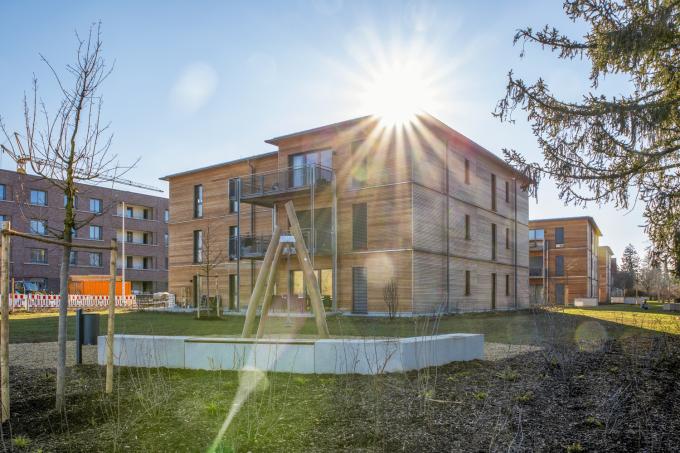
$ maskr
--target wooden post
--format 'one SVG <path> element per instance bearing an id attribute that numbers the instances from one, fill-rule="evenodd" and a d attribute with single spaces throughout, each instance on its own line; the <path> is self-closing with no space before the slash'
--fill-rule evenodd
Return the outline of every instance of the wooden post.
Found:
<path id="1" fill-rule="evenodd" d="M 304 239 L 295 210 L 294 206 L 292 201 L 288 201 L 285 205 L 288 218 L 291 225 L 291 232 L 295 239 L 295 247 L 298 258 L 302 268 L 312 307 L 314 311 L 317 328 L 320 338 L 329 338 L 329 330 L 326 322 L 325 311 L 323 306 L 318 282 L 315 275 Z"/>
<path id="2" fill-rule="evenodd" d="M 274 227 L 271 240 L 266 252 L 263 262 L 250 298 L 247 310 L 246 317 L 241 337 L 246 338 L 252 335 L 257 308 L 261 299 L 274 257 L 276 249 L 280 241 L 281 230 L 278 225 Z"/>
<path id="3" fill-rule="evenodd" d="M 3 423 L 9 419 L 10 411 L 9 372 L 9 314 L 10 286 L 9 271 L 10 259 L 9 255 L 10 245 L 10 236 L 7 232 L 10 226 L 6 222 L 3 227 L 2 234 L 1 254 L 0 263 L 1 268 L 0 283 L 0 292 L 2 293 L 1 308 L 0 331 L 0 399 L 1 409 L 0 419 Z"/>
<path id="4" fill-rule="evenodd" d="M 275 254 L 267 280 L 267 284 L 263 300 L 262 310 L 257 332 L 256 338 L 262 338 L 266 322 L 271 305 L 275 283 L 276 281 L 278 264 L 284 243 L 279 242 L 275 252 Z"/>
<path id="5" fill-rule="evenodd" d="M 106 393 L 109 394 L 113 392 L 113 360 L 114 338 L 114 324 L 115 308 L 116 286 L 117 243 L 116 239 L 111 239 L 110 264 L 110 273 L 109 296 L 108 319 L 107 328 L 106 351 Z"/>

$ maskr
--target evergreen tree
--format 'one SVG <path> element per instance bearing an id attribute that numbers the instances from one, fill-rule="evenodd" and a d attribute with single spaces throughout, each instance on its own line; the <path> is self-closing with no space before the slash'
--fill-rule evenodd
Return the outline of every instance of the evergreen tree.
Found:
<path id="1" fill-rule="evenodd" d="M 507 161 L 525 172 L 538 184 L 542 176 L 548 176 L 556 182 L 561 200 L 569 204 L 586 206 L 590 203 L 611 203 L 624 210 L 638 199 L 645 203 L 645 229 L 651 239 L 654 261 L 675 264 L 676 272 L 680 272 L 680 175 L 680 0 L 566 0 L 564 4 L 565 13 L 573 21 L 584 21 L 590 29 L 581 39 L 573 39 L 548 26 L 539 31 L 528 28 L 517 31 L 514 43 L 533 44 L 550 49 L 561 60 L 584 58 L 591 62 L 590 80 L 591 90 L 583 95 L 579 102 L 562 99 L 550 89 L 543 79 L 528 83 L 509 72 L 505 97 L 499 101 L 493 114 L 503 121 L 513 121 L 512 116 L 517 109 L 524 111 L 543 154 L 543 163 L 532 163 L 515 150 L 503 150 Z M 598 93 L 600 82 L 610 74 L 623 74 L 629 78 L 631 91 L 618 97 Z"/>
<path id="2" fill-rule="evenodd" d="M 628 244 L 625 248 L 622 256 L 621 265 L 621 269 L 627 276 L 625 290 L 637 290 L 637 284 L 640 273 L 640 258 L 635 248 L 632 244 Z"/>

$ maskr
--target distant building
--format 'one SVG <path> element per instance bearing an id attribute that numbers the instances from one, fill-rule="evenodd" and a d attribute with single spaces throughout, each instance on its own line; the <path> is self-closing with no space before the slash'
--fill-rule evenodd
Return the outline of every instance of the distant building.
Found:
<path id="1" fill-rule="evenodd" d="M 529 220 L 529 242 L 530 264 L 529 272 L 531 301 L 535 304 L 550 303 L 561 305 L 572 304 L 575 298 L 596 298 L 603 303 L 609 301 L 612 277 L 610 265 L 613 253 L 609 247 L 599 246 L 600 230 L 591 216 Z"/>
<path id="2" fill-rule="evenodd" d="M 119 242 L 119 269 L 123 267 L 121 242 L 126 239 L 126 280 L 131 282 L 133 293 L 148 293 L 167 290 L 167 259 L 168 237 L 167 232 L 168 200 L 165 198 L 96 186 L 79 184 L 76 202 L 76 218 L 87 223 L 75 232 L 74 244 L 93 244 L 108 245 L 111 239 L 117 238 Z M 64 214 L 64 194 L 48 181 L 33 175 L 26 175 L 6 170 L 0 170 L 0 220 L 11 222 L 12 228 L 18 231 L 49 236 L 62 231 Z M 14 236 L 11 242 L 10 277 L 16 282 L 27 282 L 28 286 L 54 293 L 59 292 L 59 275 L 62 257 L 62 248 Z M 109 252 L 76 249 L 71 254 L 70 275 L 105 275 L 109 273 Z M 124 213 L 127 232 L 124 238 L 122 227 Z"/>
<path id="3" fill-rule="evenodd" d="M 359 118 L 266 140 L 277 147 L 276 151 L 166 176 L 170 189 L 170 291 L 177 294 L 179 303 L 195 304 L 198 297 L 206 293 L 205 265 L 212 254 L 215 266 L 210 281 L 210 293 L 222 295 L 222 306 L 233 311 L 244 311 L 275 223 L 288 230 L 284 204 L 293 199 L 328 309 L 357 313 L 385 313 L 384 288 L 394 278 L 398 287 L 398 311 L 408 314 L 516 309 L 528 306 L 528 196 L 522 188 L 525 178 L 491 152 L 431 116 L 423 115 L 396 131 L 373 117 Z M 287 310 L 285 299 L 293 311 L 309 311 L 302 272 L 295 258 L 289 262 L 282 258 L 276 281 L 274 308 Z"/>

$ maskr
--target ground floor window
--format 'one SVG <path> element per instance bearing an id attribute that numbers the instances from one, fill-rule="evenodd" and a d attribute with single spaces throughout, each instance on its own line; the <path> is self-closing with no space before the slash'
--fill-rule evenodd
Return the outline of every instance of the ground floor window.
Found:
<path id="1" fill-rule="evenodd" d="M 290 270 L 289 281 L 291 296 L 294 300 L 297 298 L 305 301 L 305 308 L 309 310 L 309 300 L 307 288 L 304 279 L 304 275 L 302 270 Z M 332 300 L 333 276 L 332 269 L 318 269 L 314 271 L 319 287 L 321 293 L 322 301 L 326 307 L 327 310 Z"/>

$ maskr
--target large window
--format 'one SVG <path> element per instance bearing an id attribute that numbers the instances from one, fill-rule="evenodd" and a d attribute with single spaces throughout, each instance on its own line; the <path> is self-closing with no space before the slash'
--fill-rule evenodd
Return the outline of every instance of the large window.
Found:
<path id="1" fill-rule="evenodd" d="M 468 269 L 465 272 L 465 296 L 467 296 L 471 295 L 471 273 Z"/>
<path id="2" fill-rule="evenodd" d="M 229 226 L 229 248 L 228 253 L 229 251 L 229 260 L 236 260 L 238 257 L 238 226 L 233 226 Z"/>
<path id="3" fill-rule="evenodd" d="M 510 230 L 511 229 L 507 228 L 505 230 L 505 247 L 506 249 L 510 249 L 510 243 L 511 245 L 510 238 Z"/>
<path id="4" fill-rule="evenodd" d="M 102 253 L 98 252 L 89 252 L 89 265 L 92 267 L 102 267 L 103 260 L 102 257 Z"/>
<path id="5" fill-rule="evenodd" d="M 564 256 L 558 255 L 555 258 L 555 275 L 558 276 L 564 276 Z"/>
<path id="6" fill-rule="evenodd" d="M 30 193 L 30 204 L 35 205 L 43 206 L 47 206 L 47 192 L 42 190 L 31 190 Z"/>
<path id="7" fill-rule="evenodd" d="M 73 250 L 70 251 L 69 260 L 69 264 L 73 266 L 77 265 L 78 261 L 78 252 Z"/>
<path id="8" fill-rule="evenodd" d="M 542 229 L 531 229 L 533 230 L 529 230 L 529 240 L 543 240 L 544 238 L 544 230 Z"/>
<path id="9" fill-rule="evenodd" d="M 47 250 L 43 248 L 30 248 L 30 263 L 37 264 L 47 264 Z"/>
<path id="10" fill-rule="evenodd" d="M 166 209 L 164 211 L 164 222 L 167 223 L 169 222 L 169 211 L 170 210 Z"/>
<path id="11" fill-rule="evenodd" d="M 491 223 L 491 254 L 492 260 L 496 260 L 497 258 L 497 228 L 496 224 Z"/>
<path id="12" fill-rule="evenodd" d="M 32 234 L 41 235 L 47 235 L 47 222 L 43 220 L 41 220 L 31 219 L 29 225 L 30 231 Z"/>
<path id="13" fill-rule="evenodd" d="M 497 282 L 497 274 L 492 272 L 491 277 L 491 309 L 494 310 L 496 309 L 496 304 Z"/>
<path id="14" fill-rule="evenodd" d="M 90 212 L 95 213 L 101 214 L 103 211 L 103 203 L 101 199 L 91 198 L 89 208 Z"/>
<path id="15" fill-rule="evenodd" d="M 238 178 L 233 178 L 228 180 L 228 188 L 229 210 L 230 213 L 236 213 L 239 211 L 238 190 Z"/>
<path id="16" fill-rule="evenodd" d="M 203 217 L 203 201 L 204 193 L 202 185 L 195 185 L 194 188 L 194 218 L 199 218 Z"/>
<path id="17" fill-rule="evenodd" d="M 497 206 L 497 185 L 496 176 L 495 174 L 491 174 L 491 209 L 496 212 Z"/>
<path id="18" fill-rule="evenodd" d="M 558 227 L 556 228 L 555 229 L 555 243 L 558 245 L 564 244 L 564 228 L 562 227 Z"/>
<path id="19" fill-rule="evenodd" d="M 353 211 L 352 248 L 355 250 L 362 250 L 367 248 L 367 203 L 352 204 Z"/>
<path id="20" fill-rule="evenodd" d="M 365 314 L 368 310 L 368 299 L 367 294 L 368 290 L 367 277 L 367 269 L 364 267 L 352 267 L 352 312 L 355 313 Z"/>
<path id="21" fill-rule="evenodd" d="M 505 181 L 505 199 L 506 203 L 509 203 L 510 201 L 510 185 L 508 181 Z"/>
<path id="22" fill-rule="evenodd" d="M 510 276 L 511 275 L 507 274 L 505 276 L 505 294 L 506 296 L 510 296 Z"/>
<path id="23" fill-rule="evenodd" d="M 358 188 L 362 187 L 366 184 L 368 176 L 368 152 L 363 142 L 359 141 L 352 143 L 351 162 L 352 188 Z"/>
<path id="24" fill-rule="evenodd" d="M 89 239 L 92 240 L 102 240 L 103 235 L 102 232 L 103 228 L 100 226 L 90 225 L 89 228 Z"/>
<path id="25" fill-rule="evenodd" d="M 4 184 L 0 184 L 0 200 L 6 200 L 7 193 L 6 190 L 6 185 Z"/>
<path id="26" fill-rule="evenodd" d="M 203 263 L 203 230 L 195 230 L 193 233 L 193 259 L 194 263 Z"/>
<path id="27" fill-rule="evenodd" d="M 470 228 L 470 216 L 471 215 L 467 214 L 465 216 L 465 238 L 466 240 L 470 240 L 471 239 Z"/>
<path id="28" fill-rule="evenodd" d="M 543 276 L 543 256 L 541 255 L 535 256 L 537 255 L 531 255 L 529 263 L 529 275 L 532 277 L 539 277 Z"/>

